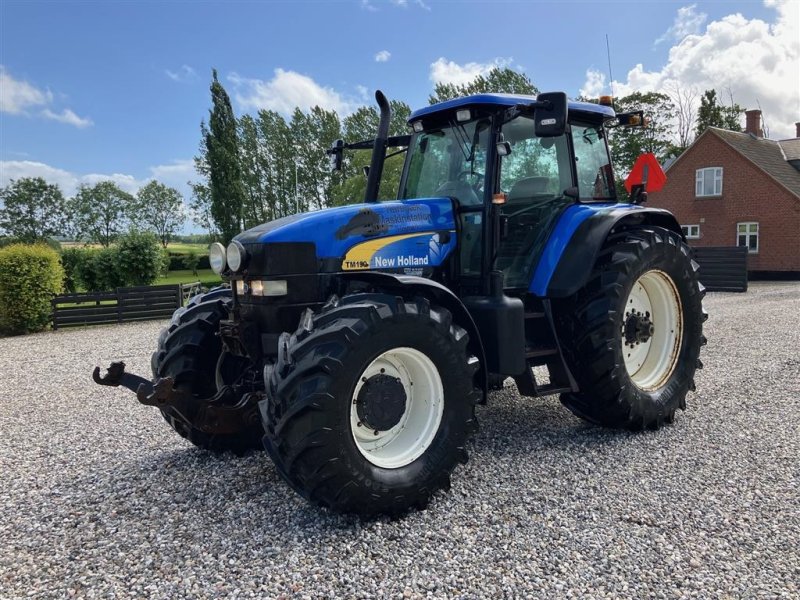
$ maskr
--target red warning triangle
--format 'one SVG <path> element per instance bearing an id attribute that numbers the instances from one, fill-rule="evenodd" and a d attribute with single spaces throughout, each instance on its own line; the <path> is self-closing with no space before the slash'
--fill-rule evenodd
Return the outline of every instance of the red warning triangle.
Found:
<path id="1" fill-rule="evenodd" d="M 647 166 L 646 185 L 646 192 L 656 192 L 662 189 L 667 180 L 667 177 L 653 153 L 643 153 L 637 159 L 630 173 L 624 183 L 626 189 L 629 193 L 634 185 L 641 184 L 644 178 L 645 168 Z"/>

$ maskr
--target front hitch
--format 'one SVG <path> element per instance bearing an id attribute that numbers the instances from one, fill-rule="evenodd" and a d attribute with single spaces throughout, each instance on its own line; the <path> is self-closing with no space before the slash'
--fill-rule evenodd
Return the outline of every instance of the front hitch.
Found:
<path id="1" fill-rule="evenodd" d="M 141 404 L 165 409 L 170 408 L 176 416 L 190 426 L 210 434 L 220 435 L 237 433 L 258 418 L 257 405 L 263 394 L 256 392 L 245 393 L 236 386 L 225 385 L 212 397 L 202 398 L 184 389 L 176 388 L 172 377 L 159 378 L 154 383 L 138 375 L 125 372 L 125 362 L 112 362 L 104 376 L 100 377 L 100 367 L 95 367 L 92 378 L 99 385 L 117 387 L 121 386 L 133 391 Z"/>

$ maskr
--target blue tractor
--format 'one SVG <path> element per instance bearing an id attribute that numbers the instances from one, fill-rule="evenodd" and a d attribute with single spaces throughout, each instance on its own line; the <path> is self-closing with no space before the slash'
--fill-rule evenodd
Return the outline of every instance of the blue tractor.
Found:
<path id="1" fill-rule="evenodd" d="M 668 211 L 644 207 L 646 180 L 633 188 L 631 203 L 618 203 L 606 134 L 609 127 L 641 125 L 642 113 L 616 114 L 610 106 L 568 101 L 563 92 L 526 96 L 481 93 L 422 108 L 410 115 L 410 135 L 388 136 L 390 108 L 379 91 L 380 123 L 375 140 L 334 144 L 329 153 L 333 168 L 341 168 L 347 149 L 372 149 L 364 203 L 289 216 L 240 233 L 227 247 L 211 245 L 210 264 L 230 285 L 198 296 L 176 312 L 152 356 L 153 381 L 125 372 L 123 363 L 114 363 L 98 382 L 133 389 L 141 403 L 158 407 L 169 424 L 187 440 L 206 450 L 243 452 L 264 446 L 285 481 L 308 500 L 336 511 L 363 515 L 396 514 L 425 506 L 435 491 L 448 488 L 453 468 L 467 460 L 467 442 L 477 427 L 475 405 L 486 403 L 490 390 L 512 377 L 521 396 L 557 395 L 574 414 L 599 426 L 650 430 L 672 422 L 694 385 L 703 338 L 703 288 L 679 225 Z M 376 202 L 385 157 L 392 147 L 407 153 L 396 200 Z"/>

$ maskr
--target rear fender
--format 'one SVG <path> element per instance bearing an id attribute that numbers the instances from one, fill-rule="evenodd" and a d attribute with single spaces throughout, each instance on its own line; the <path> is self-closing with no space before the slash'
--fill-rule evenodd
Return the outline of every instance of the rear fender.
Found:
<path id="1" fill-rule="evenodd" d="M 540 297 L 559 298 L 572 295 L 586 284 L 599 252 L 610 232 L 618 227 L 642 225 L 658 226 L 675 232 L 683 237 L 682 231 L 676 219 L 669 211 L 627 204 L 603 205 L 577 204 L 568 208 L 561 217 L 545 247 L 528 291 Z"/>
<path id="2" fill-rule="evenodd" d="M 466 330 L 469 336 L 468 348 L 479 360 L 478 380 L 482 391 L 482 404 L 486 403 L 488 392 L 488 373 L 486 369 L 486 355 L 478 329 L 472 317 L 460 299 L 448 288 L 437 282 L 420 277 L 378 272 L 360 272 L 356 273 L 343 273 L 339 276 L 345 281 L 366 283 L 374 286 L 384 292 L 402 295 L 420 295 L 428 298 L 450 311 L 453 316 L 454 321 Z"/>

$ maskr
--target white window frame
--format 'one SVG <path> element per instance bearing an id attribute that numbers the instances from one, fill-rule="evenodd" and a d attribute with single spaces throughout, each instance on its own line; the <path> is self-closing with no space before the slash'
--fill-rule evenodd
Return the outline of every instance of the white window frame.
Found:
<path id="1" fill-rule="evenodd" d="M 680 225 L 687 240 L 688 239 L 700 239 L 700 224 L 691 224 L 687 225 Z"/>
<path id="2" fill-rule="evenodd" d="M 695 190 L 695 196 L 698 197 L 721 196 L 723 188 L 723 167 L 707 167 L 707 168 L 696 169 Z M 705 173 L 712 170 L 713 174 L 713 182 L 711 190 L 705 190 Z"/>
<path id="3" fill-rule="evenodd" d="M 748 254 L 758 254 L 760 245 L 759 232 L 759 222 L 738 222 L 736 228 L 736 237 L 735 242 L 737 246 L 744 246 L 748 248 Z M 755 236 L 755 249 L 750 248 L 750 238 Z M 744 236 L 745 244 L 740 244 L 740 237 Z M 746 231 L 740 231 L 743 226 Z"/>

